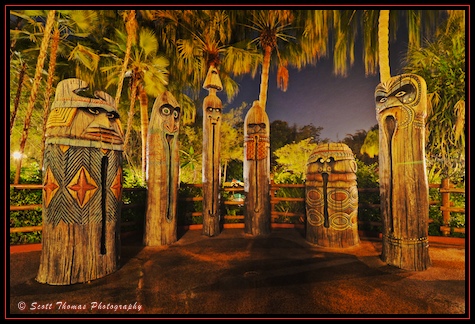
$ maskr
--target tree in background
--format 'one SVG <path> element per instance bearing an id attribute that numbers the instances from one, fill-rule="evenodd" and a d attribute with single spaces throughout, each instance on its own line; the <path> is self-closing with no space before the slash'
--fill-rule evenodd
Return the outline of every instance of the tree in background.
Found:
<path id="1" fill-rule="evenodd" d="M 353 134 L 347 134 L 342 142 L 348 145 L 355 155 L 355 158 L 359 160 L 368 165 L 378 162 L 378 158 L 374 156 L 377 155 L 372 148 L 376 147 L 376 150 L 379 146 L 377 134 L 378 130 L 378 125 L 376 124 L 369 131 L 363 130 L 359 130 Z M 370 142 L 371 139 L 374 139 L 374 136 L 369 136 L 369 134 L 374 134 L 376 131 L 376 142 Z"/>
<path id="2" fill-rule="evenodd" d="M 439 28 L 434 41 L 426 41 L 422 47 L 412 47 L 407 55 L 405 68 L 406 72 L 420 75 L 426 80 L 428 92 L 428 115 L 426 124 L 427 138 L 427 154 L 429 173 L 429 181 L 434 182 L 439 182 L 441 178 L 450 178 L 456 183 L 465 176 L 465 69 L 465 12 L 460 10 L 449 11 L 449 19 Z"/>
<path id="3" fill-rule="evenodd" d="M 120 84 L 122 78 L 126 75 L 123 71 L 124 62 L 127 62 L 127 75 L 131 78 L 130 103 L 127 125 L 124 142 L 124 151 L 127 157 L 132 155 L 126 152 L 134 151 L 136 147 L 129 148 L 129 142 L 133 121 L 136 99 L 139 99 L 140 107 L 140 126 L 142 154 L 141 155 L 141 169 L 143 174 L 145 173 L 146 157 L 146 137 L 148 132 L 149 114 L 149 96 L 155 98 L 162 94 L 166 89 L 169 74 L 167 68 L 169 64 L 169 60 L 162 54 L 158 50 L 158 41 L 154 31 L 146 27 L 137 29 L 137 34 L 131 41 L 129 32 L 126 34 L 116 29 L 116 40 L 109 40 L 111 53 L 107 57 L 109 60 L 109 65 L 101 67 L 101 71 L 105 73 L 109 81 L 106 88 L 112 85 Z M 120 92 L 116 97 L 116 104 L 120 96 Z M 129 41 L 131 46 L 130 53 L 128 53 Z"/>
<path id="4" fill-rule="evenodd" d="M 16 171 L 14 181 L 15 185 L 19 183 L 21 170 L 22 158 L 24 152 L 30 126 L 31 119 L 41 80 L 42 71 L 48 51 L 47 51 L 52 30 L 54 25 L 56 12 L 55 10 L 48 11 L 48 13 L 42 41 L 38 58 L 38 62 L 36 68 L 35 75 L 29 100 L 28 105 L 26 116 L 25 118 L 23 131 L 19 147 L 19 157 L 16 164 Z"/>
<path id="5" fill-rule="evenodd" d="M 240 107 L 232 109 L 227 113 L 223 115 L 223 119 L 221 127 L 221 153 L 220 157 L 222 168 L 222 179 L 221 183 L 225 182 L 227 178 L 227 172 L 229 164 L 233 161 L 243 162 L 243 144 L 244 140 L 243 125 L 243 113 L 246 103 L 242 103 Z"/>
<path id="6" fill-rule="evenodd" d="M 271 153 L 276 152 L 280 148 L 288 144 L 296 143 L 308 138 L 311 139 L 310 143 L 314 143 L 325 142 L 329 139 L 321 139 L 320 134 L 324 127 L 316 127 L 312 124 L 301 126 L 299 127 L 295 124 L 291 126 L 285 121 L 280 120 L 276 120 L 271 123 L 270 128 L 271 128 L 270 137 Z M 277 165 L 275 153 L 271 155 L 271 166 L 275 167 Z"/>
<path id="7" fill-rule="evenodd" d="M 316 148 L 318 144 L 314 143 L 312 138 L 307 138 L 295 143 L 288 144 L 276 150 L 273 154 L 277 157 L 276 162 L 278 165 L 275 172 L 280 172 L 285 171 L 293 173 L 298 175 L 303 179 L 305 179 L 307 168 L 307 163 L 309 158 L 311 154 Z"/>

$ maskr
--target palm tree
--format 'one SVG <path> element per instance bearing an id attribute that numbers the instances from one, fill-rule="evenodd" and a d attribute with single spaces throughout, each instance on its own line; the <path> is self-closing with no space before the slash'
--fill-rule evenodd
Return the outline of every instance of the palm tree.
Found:
<path id="1" fill-rule="evenodd" d="M 122 66 L 120 72 L 119 76 L 119 80 L 117 84 L 117 90 L 115 100 L 115 106 L 118 107 L 122 90 L 124 78 L 128 68 L 128 64 L 133 43 L 136 42 L 137 22 L 135 18 L 135 10 L 128 11 L 124 11 L 122 14 L 125 24 L 127 35 L 126 48 Z M 125 147 L 126 142 L 124 142 L 124 151 Z M 128 129 L 130 129 L 128 123 L 127 125 Z"/>
<path id="2" fill-rule="evenodd" d="M 34 80 L 31 92 L 26 115 L 24 123 L 23 133 L 21 138 L 19 152 L 20 156 L 17 161 L 16 170 L 14 181 L 14 185 L 19 183 L 21 169 L 22 157 L 25 148 L 26 142 L 28 136 L 28 132 L 30 125 L 31 117 L 35 103 L 37 94 L 40 84 L 42 71 L 46 57 L 49 43 L 55 20 L 56 10 L 50 10 L 48 13 L 45 27 L 44 32 L 44 36 L 41 44 L 40 51 L 38 58 Z"/>
<path id="3" fill-rule="evenodd" d="M 441 24 L 435 39 L 425 41 L 422 47 L 410 47 L 406 61 L 405 72 L 421 75 L 427 82 L 428 93 L 427 142 L 428 159 L 431 181 L 440 181 L 440 178 L 450 178 L 458 182 L 465 172 L 465 136 L 464 132 L 465 116 L 465 12 L 461 10 L 453 10 L 448 12 L 447 23 Z"/>
<path id="4" fill-rule="evenodd" d="M 255 75 L 258 65 L 261 61 L 261 56 L 254 47 L 250 47 L 244 39 L 242 32 L 237 32 L 238 28 L 242 27 L 238 22 L 245 17 L 242 10 L 151 10 L 142 14 L 149 17 L 154 22 L 160 43 L 166 55 L 170 60 L 170 73 L 171 77 L 169 87 L 173 89 L 178 93 L 189 93 L 192 99 L 199 103 L 203 100 L 200 97 L 203 83 L 210 65 L 214 64 L 219 71 L 219 76 L 223 85 L 223 91 L 226 95 L 229 103 L 239 91 L 238 84 L 234 81 L 233 77 L 249 74 Z M 188 107 L 182 105 L 184 124 L 194 122 L 196 106 Z"/>
<path id="5" fill-rule="evenodd" d="M 10 137 L 12 134 L 12 130 L 14 126 L 18 111 L 21 96 L 25 78 L 27 75 L 27 63 L 19 56 L 18 60 L 19 62 L 18 63 L 20 67 L 18 73 L 18 81 L 17 83 L 18 85 L 14 101 L 14 108 L 12 112 L 11 111 L 10 122 Z M 10 67 L 17 65 L 11 63 Z"/>
<path id="6" fill-rule="evenodd" d="M 379 60 L 380 72 L 380 79 L 381 83 L 387 82 L 391 76 L 390 74 L 389 51 L 389 16 L 390 10 L 381 10 L 380 13 L 378 31 Z"/>
<path id="7" fill-rule="evenodd" d="M 90 51 L 88 55 L 76 55 L 77 52 L 84 53 L 80 50 L 84 48 L 79 42 L 74 43 L 69 40 L 70 37 L 81 38 L 87 37 L 96 26 L 97 18 L 97 14 L 95 11 L 73 10 L 66 10 L 64 11 L 58 11 L 58 18 L 53 31 L 50 54 L 47 83 L 45 93 L 45 101 L 43 115 L 43 131 L 41 153 L 43 155 L 45 144 L 46 125 L 49 113 L 50 102 L 53 91 L 53 84 L 55 76 L 56 66 L 56 62 L 58 51 L 69 51 L 69 59 L 74 58 L 80 63 L 93 70 L 97 69 L 99 57 Z M 60 44 L 62 48 L 59 48 Z"/>
<path id="8" fill-rule="evenodd" d="M 54 24 L 48 66 L 48 74 L 44 98 L 45 98 L 43 117 L 41 148 L 41 157 L 44 150 L 46 123 L 49 111 L 51 97 L 53 90 L 53 85 L 56 75 L 57 56 L 68 57 L 69 60 L 73 60 L 83 65 L 92 70 L 96 69 L 99 56 L 94 54 L 92 50 L 85 51 L 85 47 L 78 40 L 84 40 L 96 26 L 97 18 L 97 11 L 88 10 L 57 10 L 57 18 Z M 13 33 L 15 44 L 17 40 L 28 38 L 28 39 L 39 40 L 44 36 L 34 31 L 38 28 L 38 22 L 48 15 L 48 11 L 38 10 L 24 10 L 26 11 L 10 12 L 21 19 L 25 24 L 24 28 Z M 29 46 L 26 50 L 30 55 L 38 50 L 36 47 Z M 16 116 L 16 107 L 11 120 Z M 23 82 L 19 82 L 19 88 L 20 90 Z"/>
<path id="9" fill-rule="evenodd" d="M 247 26 L 258 33 L 258 37 L 253 39 L 250 44 L 257 43 L 264 53 L 263 56 L 259 97 L 259 102 L 262 109 L 266 110 L 268 84 L 269 72 L 271 64 L 271 57 L 274 50 L 278 59 L 278 64 L 279 70 L 278 74 L 279 82 L 284 90 L 288 82 L 287 61 L 281 60 L 278 43 L 279 41 L 288 42 L 295 37 L 288 33 L 293 19 L 291 11 L 287 10 L 256 10 L 252 12 L 252 25 Z"/>
<path id="10" fill-rule="evenodd" d="M 180 153 L 182 157 L 182 161 L 180 165 L 180 168 L 186 169 L 190 169 L 192 173 L 191 183 L 196 183 L 197 177 L 197 172 L 199 167 L 201 167 L 201 151 L 195 151 L 192 145 L 189 149 L 188 151 L 184 150 L 180 150 Z"/>
<path id="11" fill-rule="evenodd" d="M 146 157 L 146 138 L 148 131 L 148 95 L 156 97 L 165 91 L 168 84 L 168 72 L 167 68 L 169 64 L 168 59 L 158 53 L 158 42 L 155 32 L 147 28 L 139 28 L 138 35 L 136 41 L 132 41 L 132 45 L 128 67 L 128 71 L 127 75 L 131 77 L 131 89 L 129 115 L 124 143 L 124 153 L 130 138 L 132 124 L 134 113 L 135 100 L 139 98 L 140 109 L 142 152 L 142 172 L 145 173 Z M 112 54 L 107 56 L 112 59 L 111 65 L 101 67 L 101 71 L 107 73 L 109 81 L 105 88 L 117 83 L 116 82 L 122 75 L 122 70 L 117 67 L 123 65 L 123 46 L 124 42 L 128 41 L 128 37 L 122 32 L 117 30 L 116 36 L 118 41 L 107 40 L 111 45 Z"/>

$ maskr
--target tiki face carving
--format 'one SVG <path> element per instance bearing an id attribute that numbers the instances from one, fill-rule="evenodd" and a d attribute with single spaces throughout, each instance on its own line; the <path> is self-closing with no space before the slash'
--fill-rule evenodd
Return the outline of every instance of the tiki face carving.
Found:
<path id="1" fill-rule="evenodd" d="M 412 74 L 403 74 L 391 78 L 387 81 L 378 85 L 375 90 L 376 114 L 379 126 L 379 170 L 381 205 L 383 224 L 383 244 L 382 259 L 389 263 L 405 269 L 425 269 L 429 263 L 427 238 L 428 226 L 428 188 L 425 159 L 425 124 L 427 100 L 427 92 L 425 80 L 420 76 Z"/>
<path id="2" fill-rule="evenodd" d="M 415 122 L 415 126 L 423 127 L 423 122 L 426 116 L 426 101 L 425 97 L 426 93 L 425 89 L 426 87 L 424 79 L 416 75 L 408 74 L 405 74 L 389 79 L 388 82 L 380 84 L 376 87 L 375 94 L 375 98 L 377 117 L 379 122 L 387 119 L 387 123 L 392 123 L 391 118 L 396 119 L 399 129 L 409 127 L 407 126 Z M 394 112 L 392 108 L 397 108 Z"/>
<path id="3" fill-rule="evenodd" d="M 164 104 L 159 108 L 160 110 L 160 115 L 163 120 L 163 128 L 166 133 L 172 135 L 176 135 L 179 129 L 180 109 L 180 107 L 173 107 L 172 105 L 168 104 Z"/>
<path id="4" fill-rule="evenodd" d="M 246 117 L 245 126 L 245 140 L 246 160 L 261 160 L 266 158 L 268 154 L 270 129 L 269 128 L 268 119 L 258 102 L 256 101 Z"/>
<path id="5" fill-rule="evenodd" d="M 308 161 L 306 185 L 307 229 L 307 240 L 325 246 L 349 246 L 359 243 L 359 238 L 357 232 L 357 218 L 358 196 L 356 184 L 356 174 L 357 166 L 352 151 L 345 143 L 328 143 L 319 145 Z"/>
<path id="6" fill-rule="evenodd" d="M 209 95 L 204 98 L 203 103 L 203 149 L 202 160 L 203 172 L 202 176 L 203 182 L 203 235 L 212 236 L 219 233 L 219 205 L 220 161 L 220 143 L 222 108 L 222 103 L 216 93 L 223 89 L 217 68 L 213 64 L 209 68 L 203 87 L 203 88 L 209 91 Z"/>
<path id="7" fill-rule="evenodd" d="M 116 269 L 120 244 L 118 233 L 122 202 L 122 132 L 117 111 L 112 97 L 104 92 L 96 90 L 92 95 L 87 92 L 87 83 L 79 79 L 67 79 L 58 83 L 55 97 L 47 123 L 45 147 L 43 163 L 45 172 L 43 180 L 43 233 L 42 240 L 46 247 L 42 253 L 41 266 L 38 275 L 38 281 L 56 284 L 69 284 L 77 282 L 84 282 L 101 277 Z M 61 245 L 62 249 L 50 248 L 56 245 Z"/>
<path id="8" fill-rule="evenodd" d="M 147 200 L 146 223 L 146 232 L 144 235 L 144 241 L 145 245 L 163 245 L 172 243 L 176 241 L 176 217 L 177 191 L 179 180 L 179 143 L 178 139 L 179 125 L 181 110 L 178 102 L 173 95 L 169 91 L 165 91 L 161 96 L 157 97 L 154 103 L 151 114 L 147 138 L 147 162 L 146 171 L 148 191 Z"/>
<path id="9" fill-rule="evenodd" d="M 266 129 L 266 124 L 264 123 L 249 123 L 247 126 L 248 135 L 265 135 L 267 134 Z"/>
<path id="10" fill-rule="evenodd" d="M 119 145 L 123 145 L 123 133 L 119 118 L 119 114 L 114 105 L 114 101 L 112 97 L 103 91 L 95 91 L 93 95 L 89 96 L 86 92 L 87 88 L 87 83 L 78 79 L 66 79 L 59 83 L 56 90 L 56 97 L 51 109 L 46 126 L 46 133 L 47 141 L 58 143 L 62 140 L 68 139 L 75 140 L 79 146 L 82 140 L 88 147 L 91 140 L 108 144 Z"/>
<path id="11" fill-rule="evenodd" d="M 108 111 L 103 108 L 95 107 L 80 107 L 76 113 L 76 117 L 73 123 L 80 123 L 87 126 L 79 136 L 83 138 L 117 144 L 122 143 L 122 138 L 120 134 L 120 130 L 118 121 L 119 117 L 118 113 L 115 111 Z"/>
<path id="12" fill-rule="evenodd" d="M 207 121 L 208 119 L 211 124 L 217 124 L 220 120 L 222 113 L 221 108 L 219 107 L 207 107 L 206 110 L 206 115 Z"/>

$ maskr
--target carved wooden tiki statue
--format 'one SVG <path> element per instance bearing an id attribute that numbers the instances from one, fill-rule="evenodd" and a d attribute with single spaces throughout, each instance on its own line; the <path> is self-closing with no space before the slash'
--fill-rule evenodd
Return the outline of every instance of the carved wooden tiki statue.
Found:
<path id="1" fill-rule="evenodd" d="M 428 194 L 428 181 L 426 169 L 425 154 L 426 83 L 424 79 L 417 75 L 409 74 L 392 77 L 386 82 L 378 84 L 375 91 L 376 111 L 379 128 L 379 165 L 381 208 L 383 221 L 383 235 L 382 260 L 397 267 L 408 270 L 426 270 L 430 265 L 428 234 L 429 205 Z"/>
<path id="2" fill-rule="evenodd" d="M 103 277 L 117 270 L 120 253 L 120 219 L 122 199 L 122 151 L 123 137 L 118 114 L 112 97 L 101 91 L 95 91 L 93 95 L 86 95 L 87 83 L 79 79 L 65 79 L 58 84 L 55 97 L 47 122 L 43 177 L 43 217 L 42 248 L 39 271 L 36 278 L 37 282 L 55 285 L 66 285 L 85 282 Z"/>
<path id="3" fill-rule="evenodd" d="M 325 143 L 318 146 L 308 160 L 306 180 L 306 201 L 307 217 L 306 238 L 309 242 L 328 247 L 349 247 L 359 244 L 357 217 L 358 207 L 358 194 L 356 178 L 357 167 L 353 153 L 347 145 L 342 143 Z"/>
<path id="4" fill-rule="evenodd" d="M 270 181 L 270 126 L 268 117 L 264 109 L 260 106 L 259 101 L 255 101 L 245 117 L 244 126 L 244 162 L 243 166 L 244 176 L 244 189 L 246 196 L 244 212 L 245 219 L 245 233 L 254 235 L 269 234 L 271 231 L 271 223 L 269 199 Z"/>
<path id="5" fill-rule="evenodd" d="M 202 171 L 203 193 L 203 224 L 202 235 L 214 236 L 220 233 L 220 210 L 219 212 L 220 199 L 220 134 L 222 118 L 222 101 L 217 97 L 216 92 L 222 90 L 222 84 L 217 69 L 212 65 L 208 71 L 203 87 L 209 91 L 209 95 L 203 100 L 203 132 Z"/>
<path id="6" fill-rule="evenodd" d="M 170 92 L 166 91 L 156 99 L 152 109 L 148 134 L 147 139 L 147 163 L 146 167 L 147 199 L 146 220 L 144 234 L 144 245 L 148 246 L 167 245 L 177 241 L 177 217 L 176 215 L 179 180 L 179 145 L 178 136 L 179 130 L 180 108 L 178 103 L 174 97 Z"/>

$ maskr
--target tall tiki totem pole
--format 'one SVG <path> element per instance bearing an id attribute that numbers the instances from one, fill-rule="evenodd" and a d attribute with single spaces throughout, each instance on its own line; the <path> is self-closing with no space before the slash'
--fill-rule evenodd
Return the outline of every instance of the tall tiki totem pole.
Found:
<path id="1" fill-rule="evenodd" d="M 220 201 L 220 133 L 222 118 L 222 101 L 217 97 L 216 92 L 223 89 L 218 70 L 212 65 L 209 69 L 204 83 L 203 88 L 209 91 L 209 95 L 203 100 L 203 141 L 202 162 L 203 202 L 203 222 L 202 235 L 213 236 L 220 234 L 220 213 L 219 209 Z"/>
<path id="2" fill-rule="evenodd" d="M 117 270 L 120 253 L 120 219 L 122 199 L 122 154 L 123 136 L 118 113 L 114 105 L 114 98 L 101 91 L 95 91 L 93 95 L 87 96 L 87 83 L 79 79 L 65 79 L 58 84 L 55 97 L 46 125 L 46 142 L 44 155 L 43 188 L 43 217 L 42 248 L 39 271 L 36 278 L 37 282 L 55 285 L 66 285 L 86 282 L 103 277 Z"/>
<path id="3" fill-rule="evenodd" d="M 168 245 L 177 241 L 177 216 L 176 216 L 179 181 L 179 145 L 178 136 L 179 130 L 180 108 L 178 103 L 174 97 L 170 92 L 166 91 L 162 95 L 155 100 L 152 110 L 150 121 L 150 125 L 147 137 L 147 163 L 146 167 L 147 199 L 146 216 L 144 236 L 144 245 L 149 246 Z"/>
<path id="4" fill-rule="evenodd" d="M 244 162 L 243 167 L 245 184 L 244 189 L 246 196 L 244 211 L 245 215 L 245 233 L 255 235 L 260 235 L 269 234 L 271 230 L 270 208 L 269 201 L 270 179 L 270 126 L 267 114 L 258 101 L 254 101 L 245 118 L 244 125 Z"/>
<path id="5" fill-rule="evenodd" d="M 429 209 L 428 186 L 425 157 L 425 123 L 427 104 L 425 80 L 418 75 L 410 74 L 403 74 L 391 78 L 377 86 L 375 91 L 376 111 L 379 128 L 379 168 L 381 207 L 383 222 L 383 233 L 382 260 L 391 265 L 408 270 L 426 270 L 431 264 L 429 255 L 428 230 Z"/>
<path id="6" fill-rule="evenodd" d="M 319 145 L 309 158 L 308 163 L 306 181 L 306 203 L 307 215 L 306 238 L 309 242 L 328 247 L 349 247 L 359 244 L 357 217 L 358 207 L 358 194 L 356 178 L 357 167 L 353 153 L 347 145 L 342 143 L 326 143 Z"/>

